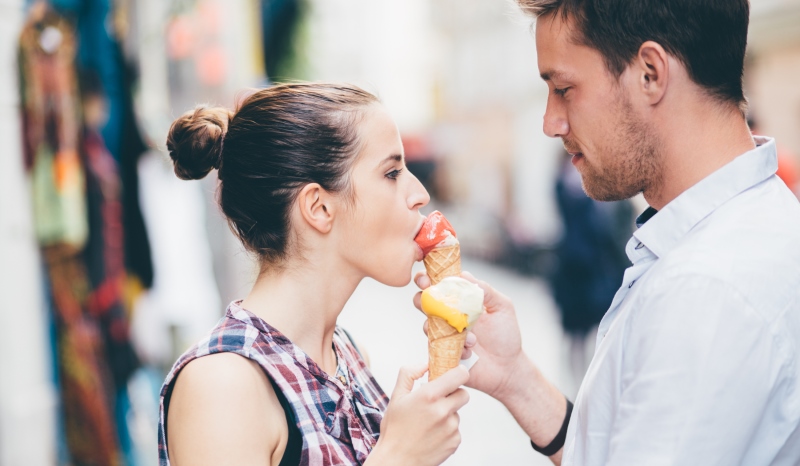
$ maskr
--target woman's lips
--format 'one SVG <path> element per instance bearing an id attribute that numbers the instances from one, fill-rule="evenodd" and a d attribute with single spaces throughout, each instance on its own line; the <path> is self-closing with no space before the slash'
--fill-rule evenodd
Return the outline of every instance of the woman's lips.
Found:
<path id="1" fill-rule="evenodd" d="M 415 261 L 422 261 L 424 258 L 424 253 L 421 247 L 415 241 L 414 243 L 416 252 L 415 257 Z"/>

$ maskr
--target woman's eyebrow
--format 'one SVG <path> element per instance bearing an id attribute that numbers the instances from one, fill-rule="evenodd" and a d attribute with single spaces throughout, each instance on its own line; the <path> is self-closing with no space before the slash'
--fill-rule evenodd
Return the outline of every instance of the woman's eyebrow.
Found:
<path id="1" fill-rule="evenodd" d="M 380 166 L 384 165 L 386 162 L 391 161 L 402 162 L 403 160 L 403 155 L 401 154 L 392 154 L 380 162 L 379 165 Z"/>

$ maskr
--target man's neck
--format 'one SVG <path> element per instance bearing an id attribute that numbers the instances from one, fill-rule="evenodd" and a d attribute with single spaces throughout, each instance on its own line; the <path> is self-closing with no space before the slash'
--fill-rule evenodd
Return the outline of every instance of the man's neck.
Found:
<path id="1" fill-rule="evenodd" d="M 744 118 L 737 109 L 724 109 L 706 102 L 685 103 L 678 109 L 663 109 L 662 114 L 666 116 L 656 123 L 661 135 L 661 147 L 663 147 L 663 167 L 660 180 L 643 193 L 650 207 L 660 210 L 686 190 L 733 160 L 740 155 L 755 148 L 754 141 Z"/>

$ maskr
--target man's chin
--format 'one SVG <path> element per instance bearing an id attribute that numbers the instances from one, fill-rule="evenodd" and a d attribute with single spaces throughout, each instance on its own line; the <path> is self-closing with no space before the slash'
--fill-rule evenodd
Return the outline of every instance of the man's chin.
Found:
<path id="1" fill-rule="evenodd" d="M 618 201 L 633 198 L 637 193 L 628 194 L 628 191 L 619 190 L 620 186 L 604 186 L 603 183 L 595 183 L 583 177 L 582 180 L 582 187 L 586 195 L 592 199 L 597 201 L 608 202 Z"/>

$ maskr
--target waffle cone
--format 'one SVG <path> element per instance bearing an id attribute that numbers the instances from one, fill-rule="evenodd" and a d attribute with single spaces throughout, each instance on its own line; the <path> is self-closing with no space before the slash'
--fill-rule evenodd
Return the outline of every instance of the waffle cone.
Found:
<path id="1" fill-rule="evenodd" d="M 446 320 L 435 316 L 428 316 L 429 364 L 429 371 L 428 380 L 431 381 L 437 378 L 459 364 L 466 337 L 467 332 L 460 332 L 448 324 Z"/>
<path id="2" fill-rule="evenodd" d="M 424 264 L 432 285 L 436 285 L 445 278 L 449 276 L 459 276 L 461 272 L 460 255 L 460 244 L 431 250 L 424 258 Z"/>
<path id="3" fill-rule="evenodd" d="M 428 380 L 432 381 L 459 364 L 467 332 L 460 332 L 448 324 L 446 320 L 435 316 L 428 316 L 429 362 L 429 371 Z M 424 258 L 424 264 L 432 285 L 436 285 L 445 278 L 451 276 L 459 276 L 461 272 L 460 257 L 460 245 L 432 249 Z"/>

